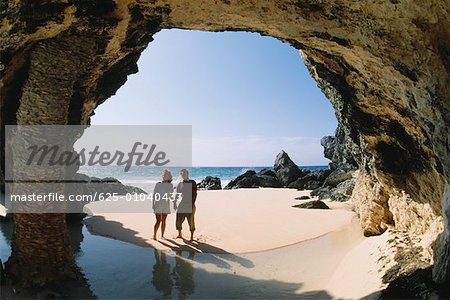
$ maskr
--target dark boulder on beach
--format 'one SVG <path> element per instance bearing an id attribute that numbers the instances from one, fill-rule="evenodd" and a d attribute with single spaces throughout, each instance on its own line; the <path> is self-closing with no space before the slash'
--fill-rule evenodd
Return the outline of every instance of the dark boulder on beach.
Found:
<path id="1" fill-rule="evenodd" d="M 305 189 L 309 190 L 313 190 L 320 187 L 323 183 L 323 182 L 318 181 L 313 178 L 306 176 L 304 177 L 302 177 L 291 183 L 286 187 L 291 188 L 299 190 L 305 190 Z"/>
<path id="2" fill-rule="evenodd" d="M 240 188 L 236 186 L 239 184 L 238 183 L 242 181 L 246 178 L 248 178 L 255 175 L 256 173 L 256 171 L 252 170 L 247 170 L 246 172 L 238 176 L 234 179 L 229 182 L 224 188 L 225 189 L 231 189 Z"/>
<path id="3" fill-rule="evenodd" d="M 328 177 L 331 173 L 331 170 L 329 169 L 319 169 L 317 170 L 311 171 L 308 175 L 313 177 L 316 180 L 322 182 L 324 182 Z"/>
<path id="4" fill-rule="evenodd" d="M 328 205 L 326 205 L 323 201 L 319 200 L 313 200 L 315 201 L 310 201 L 303 203 L 292 206 L 296 208 L 313 209 L 329 209 Z"/>
<path id="5" fill-rule="evenodd" d="M 353 190 L 355 186 L 355 179 L 352 178 L 340 183 L 337 187 L 332 190 L 331 196 L 331 200 L 335 201 L 344 202 L 348 200 L 352 194 Z"/>
<path id="6" fill-rule="evenodd" d="M 344 202 L 349 200 L 353 192 L 354 187 L 356 182 L 355 177 L 356 177 L 354 172 L 346 172 L 336 176 L 333 175 L 334 171 L 325 181 L 323 186 L 319 187 L 315 189 L 311 192 L 311 196 L 316 196 L 320 199 L 330 199 L 334 201 Z M 333 184 L 329 184 L 330 181 Z M 330 178 L 330 180 L 327 179 Z"/>
<path id="7" fill-rule="evenodd" d="M 247 177 L 243 178 L 236 183 L 232 188 L 232 189 L 245 188 L 254 188 L 259 187 L 258 185 L 259 181 L 257 180 L 256 176 L 249 176 L 251 177 Z"/>
<path id="8" fill-rule="evenodd" d="M 305 196 L 296 197 L 295 200 L 306 200 L 311 199 L 310 196 L 303 195 Z"/>
<path id="9" fill-rule="evenodd" d="M 274 177 L 276 177 L 276 173 L 273 171 L 269 169 L 265 168 L 263 169 L 256 174 L 267 176 Z"/>
<path id="10" fill-rule="evenodd" d="M 289 188 L 293 188 L 301 190 L 307 189 L 312 190 L 316 189 L 323 186 L 324 182 L 331 173 L 331 169 L 321 169 L 312 171 L 305 169 L 301 169 L 291 160 L 289 156 L 286 152 L 282 150 L 277 156 L 275 162 L 274 167 L 277 179 L 284 186 Z"/>
<path id="11" fill-rule="evenodd" d="M 348 171 L 341 169 L 337 169 L 332 172 L 326 179 L 324 183 L 326 186 L 337 187 L 340 183 L 345 181 L 351 179 L 354 171 Z"/>
<path id="12" fill-rule="evenodd" d="M 327 177 L 331 172 L 331 170 L 327 169 L 325 170 L 315 170 L 308 173 L 306 175 L 299 178 L 293 182 L 288 185 L 288 188 L 295 188 L 301 190 L 306 189 L 313 190 L 318 188 L 322 186 L 324 182 Z"/>
<path id="13" fill-rule="evenodd" d="M 285 187 L 296 180 L 300 177 L 306 175 L 299 168 L 290 158 L 288 154 L 283 150 L 276 156 L 274 165 L 274 169 L 279 182 Z"/>
<path id="14" fill-rule="evenodd" d="M 238 176 L 234 179 L 229 182 L 224 188 L 225 189 L 231 189 L 236 188 L 237 183 L 244 179 L 255 175 L 256 173 L 256 171 L 252 170 L 247 170 L 246 172 Z"/>
<path id="15" fill-rule="evenodd" d="M 258 175 L 254 176 L 256 180 L 256 185 L 255 183 L 254 187 L 266 187 L 279 188 L 283 187 L 276 177 L 269 176 L 265 175 Z"/>
<path id="16" fill-rule="evenodd" d="M 283 187 L 281 183 L 279 181 L 277 177 L 275 172 L 269 169 L 263 169 L 254 175 L 257 177 L 257 178 L 259 182 L 259 186 L 262 187 L 272 187 L 279 188 Z"/>
<path id="17" fill-rule="evenodd" d="M 224 187 L 224 189 L 252 188 L 262 187 L 266 187 L 281 188 L 282 184 L 278 180 L 274 172 L 268 169 L 264 169 L 257 173 L 253 170 L 246 171 L 245 173 L 240 175 L 237 177 Z"/>
<path id="18" fill-rule="evenodd" d="M 276 175 L 275 172 L 269 169 L 263 169 L 257 173 L 258 175 L 263 176 L 268 176 L 276 178 L 277 177 L 277 173 Z"/>
<path id="19" fill-rule="evenodd" d="M 207 176 L 197 185 L 199 189 L 208 190 L 220 190 L 222 189 L 221 182 L 220 178 L 211 176 Z"/>
<path id="20" fill-rule="evenodd" d="M 313 197 L 318 197 L 319 200 L 332 198 L 331 197 L 332 193 L 332 188 L 328 186 L 324 186 L 320 187 L 311 191 L 310 195 Z"/>

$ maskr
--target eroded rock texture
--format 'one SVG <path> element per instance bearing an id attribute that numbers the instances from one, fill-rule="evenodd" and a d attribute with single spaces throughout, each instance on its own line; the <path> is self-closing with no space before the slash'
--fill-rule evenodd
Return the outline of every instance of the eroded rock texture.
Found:
<path id="1" fill-rule="evenodd" d="M 449 135 L 450 107 L 449 61 L 450 53 L 450 26 L 448 1 L 440 0 L 419 1 L 395 0 L 330 1 L 326 0 L 257 0 L 176 0 L 27 1 L 11 1 L 0 3 L 1 25 L 0 47 L 1 61 L 0 102 L 1 124 L 87 124 L 96 106 L 110 97 L 126 80 L 128 74 L 137 72 L 136 62 L 156 31 L 166 28 L 178 28 L 214 31 L 231 30 L 248 30 L 275 37 L 300 49 L 312 75 L 333 104 L 348 148 L 358 164 L 360 172 L 352 199 L 362 220 L 362 226 L 366 235 L 380 234 L 390 225 L 419 236 L 430 236 L 436 240 L 434 247 L 434 280 L 444 281 L 449 273 L 450 241 L 449 221 L 450 211 L 450 139 Z"/>
<path id="2" fill-rule="evenodd" d="M 329 159 L 332 161 L 329 165 L 330 169 L 334 171 L 338 169 L 344 171 L 349 171 L 357 169 L 357 164 L 353 155 L 352 151 L 352 142 L 346 135 L 343 129 L 339 125 L 334 136 L 326 136 L 321 139 L 321 144 L 324 149 L 324 157 Z"/>

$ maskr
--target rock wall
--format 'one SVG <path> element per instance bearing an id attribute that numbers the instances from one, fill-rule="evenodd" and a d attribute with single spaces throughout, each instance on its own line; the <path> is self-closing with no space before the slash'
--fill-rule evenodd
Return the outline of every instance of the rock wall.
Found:
<path id="1" fill-rule="evenodd" d="M 177 28 L 214 31 L 233 30 L 248 30 L 275 37 L 299 49 L 312 75 L 334 106 L 341 129 L 346 138 L 346 146 L 359 166 L 360 172 L 352 199 L 362 220 L 362 226 L 366 234 L 380 234 L 389 225 L 416 235 L 428 234 L 436 222 L 442 222 L 444 230 L 437 239 L 434 246 L 435 256 L 434 278 L 438 281 L 445 281 L 449 273 L 450 243 L 450 174 L 450 86 L 449 81 L 450 59 L 450 23 L 448 2 L 440 0 L 419 1 L 395 0 L 328 1 L 324 0 L 275 1 L 231 0 L 161 0 L 141 1 L 135 0 L 65 1 L 52 0 L 48 1 L 5 1 L 0 4 L 1 29 L 0 42 L 0 120 L 2 127 L 6 124 L 39 124 L 54 123 L 53 113 L 65 113 L 59 124 L 87 124 L 96 107 L 110 97 L 126 81 L 127 75 L 138 71 L 136 63 L 142 51 L 152 39 L 154 33 L 165 28 Z M 52 66 L 49 73 L 36 72 L 46 66 Z"/>
<path id="2" fill-rule="evenodd" d="M 344 171 L 348 171 L 353 170 L 359 168 L 356 162 L 352 152 L 351 153 L 352 142 L 345 134 L 344 130 L 338 125 L 334 136 L 326 136 L 321 139 L 321 144 L 324 149 L 324 157 L 329 159 L 332 161 L 329 165 L 332 171 L 339 169 Z"/>

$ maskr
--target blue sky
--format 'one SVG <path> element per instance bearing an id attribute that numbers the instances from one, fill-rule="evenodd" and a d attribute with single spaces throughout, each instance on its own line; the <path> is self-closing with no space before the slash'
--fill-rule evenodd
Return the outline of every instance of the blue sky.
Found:
<path id="1" fill-rule="evenodd" d="M 262 166 L 273 165 L 276 154 L 283 148 L 298 165 L 323 165 L 329 162 L 323 156 L 320 138 L 334 133 L 337 123 L 332 106 L 319 89 L 309 74 L 297 50 L 287 44 L 272 38 L 246 32 L 228 32 L 218 33 L 177 30 L 165 30 L 156 34 L 153 41 L 143 53 L 138 63 L 139 73 L 129 76 L 125 85 L 120 88 L 116 95 L 97 108 L 91 122 L 95 125 L 103 124 L 126 125 L 178 125 L 192 125 L 193 139 L 193 165 L 198 166 Z"/>

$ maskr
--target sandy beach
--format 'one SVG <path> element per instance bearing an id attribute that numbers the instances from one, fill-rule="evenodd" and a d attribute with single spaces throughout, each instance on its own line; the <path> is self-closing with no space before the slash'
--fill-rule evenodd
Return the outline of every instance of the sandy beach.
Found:
<path id="1" fill-rule="evenodd" d="M 308 195 L 310 191 L 299 191 L 291 189 L 244 189 L 221 191 L 200 191 L 197 201 L 196 226 L 196 241 L 192 242 L 175 238 L 175 216 L 169 214 L 165 240 L 151 240 L 155 216 L 148 213 L 96 213 L 96 210 L 102 211 L 101 203 L 91 203 L 88 208 L 93 216 L 85 220 L 88 230 L 93 234 L 109 237 L 142 246 L 149 246 L 170 253 L 189 251 L 226 261 L 231 266 L 224 269 L 211 264 L 194 263 L 196 268 L 203 270 L 207 273 L 228 273 L 259 280 L 275 280 L 294 284 L 296 294 L 354 299 L 364 297 L 375 297 L 375 293 L 382 288 L 380 276 L 377 271 L 377 245 L 383 241 L 362 237 L 358 220 L 350 203 L 324 201 L 332 209 L 326 210 L 292 208 L 292 206 L 306 200 L 295 200 L 296 197 Z M 358 289 L 351 288 L 347 278 L 347 273 L 352 273 L 352 281 L 359 284 Z M 189 234 L 186 222 L 182 232 L 186 238 Z M 354 265 L 354 257 L 358 258 L 359 267 Z M 203 280 L 208 281 L 207 275 Z"/>
<path id="2" fill-rule="evenodd" d="M 309 195 L 309 191 L 300 191 L 289 189 L 255 188 L 257 189 L 245 189 L 210 191 L 200 191 L 196 204 L 197 210 L 195 215 L 196 229 L 195 236 L 197 241 L 205 245 L 195 250 L 199 252 L 234 253 L 245 253 L 263 251 L 294 244 L 303 241 L 315 238 L 340 229 L 350 222 L 354 215 L 348 203 L 342 203 L 325 201 L 332 209 L 328 210 L 292 208 L 292 205 L 301 203 L 296 197 Z M 87 205 L 93 216 L 85 222 L 89 229 L 98 234 L 115 238 L 140 245 L 147 244 L 159 249 L 176 248 L 181 246 L 193 248 L 193 244 L 188 245 L 181 239 L 176 240 L 177 244 L 169 242 L 177 235 L 175 228 L 175 214 L 170 214 L 167 220 L 166 241 L 156 241 L 152 239 L 155 216 L 151 213 L 98 213 L 105 210 L 105 206 L 111 204 L 98 202 Z M 183 228 L 183 236 L 189 238 L 189 229 L 186 221 Z M 114 205 L 127 205 L 126 200 Z"/>

